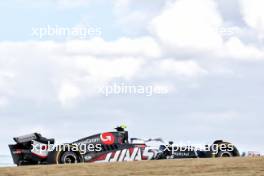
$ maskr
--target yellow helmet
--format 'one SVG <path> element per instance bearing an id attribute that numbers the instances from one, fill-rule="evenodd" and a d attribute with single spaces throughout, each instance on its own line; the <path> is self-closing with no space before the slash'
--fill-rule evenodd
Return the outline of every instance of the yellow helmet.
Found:
<path id="1" fill-rule="evenodd" d="M 122 128 L 125 129 L 127 128 L 127 126 L 123 124 L 119 126 Z"/>

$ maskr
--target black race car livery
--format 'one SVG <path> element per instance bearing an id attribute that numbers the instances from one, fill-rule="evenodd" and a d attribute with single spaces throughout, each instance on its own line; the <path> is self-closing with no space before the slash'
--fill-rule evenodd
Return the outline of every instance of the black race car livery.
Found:
<path id="1" fill-rule="evenodd" d="M 14 138 L 15 144 L 9 145 L 10 150 L 15 164 L 19 166 L 22 165 L 45 164 L 59 164 L 89 162 L 119 162 L 128 161 L 151 160 L 168 159 L 191 158 L 229 157 L 239 156 L 239 153 L 236 147 L 231 143 L 220 140 L 215 141 L 212 145 L 207 147 L 209 150 L 203 150 L 190 146 L 177 146 L 173 145 L 173 142 L 165 142 L 161 139 L 153 139 L 145 140 L 134 138 L 128 139 L 128 131 L 115 131 L 113 132 L 105 132 L 86 137 L 73 142 L 59 145 L 55 145 L 55 140 L 46 138 L 38 133 L 34 133 Z M 149 145 L 149 143 L 155 141 L 161 143 L 156 146 Z"/>

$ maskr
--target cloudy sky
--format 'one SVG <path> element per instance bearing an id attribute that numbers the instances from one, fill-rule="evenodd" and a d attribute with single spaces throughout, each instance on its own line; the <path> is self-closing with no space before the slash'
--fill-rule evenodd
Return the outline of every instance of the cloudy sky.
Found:
<path id="1" fill-rule="evenodd" d="M 0 17 L 1 21 L 0 44 L 0 154 L 9 153 L 7 144 L 12 142 L 12 137 L 37 131 L 48 137 L 54 137 L 59 142 L 68 142 L 98 132 L 111 130 L 119 124 L 127 124 L 131 137 L 153 138 L 160 137 L 178 142 L 209 143 L 216 139 L 226 139 L 238 145 L 241 150 L 252 150 L 263 151 L 264 97 L 264 21 L 263 0 L 143 0 L 139 1 L 122 0 L 10 0 L 0 2 Z M 112 94 L 107 96 L 101 91 L 114 85 L 151 87 L 164 89 L 168 92 L 161 94 Z"/>

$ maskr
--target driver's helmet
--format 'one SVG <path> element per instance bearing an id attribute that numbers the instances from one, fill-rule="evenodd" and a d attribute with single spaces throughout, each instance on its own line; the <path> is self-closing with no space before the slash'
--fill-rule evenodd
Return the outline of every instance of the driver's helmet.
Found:
<path id="1" fill-rule="evenodd" d="M 117 131 L 126 131 L 124 130 L 128 127 L 125 125 L 121 125 L 115 128 Z"/>

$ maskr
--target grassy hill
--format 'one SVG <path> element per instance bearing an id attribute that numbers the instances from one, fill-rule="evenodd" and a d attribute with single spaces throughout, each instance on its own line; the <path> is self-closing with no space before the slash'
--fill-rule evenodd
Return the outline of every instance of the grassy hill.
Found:
<path id="1" fill-rule="evenodd" d="M 157 175 L 158 176 L 162 175 L 187 176 L 189 175 L 198 176 L 255 176 L 264 175 L 264 157 L 259 157 L 257 158 L 230 158 L 208 159 L 167 160 L 159 161 L 152 161 L 130 162 L 122 163 L 86 164 L 59 165 L 35 166 L 16 167 L 4 168 L 0 168 L 0 176 L 126 176 L 130 175 L 137 176 L 135 175 L 153 176 Z"/>

